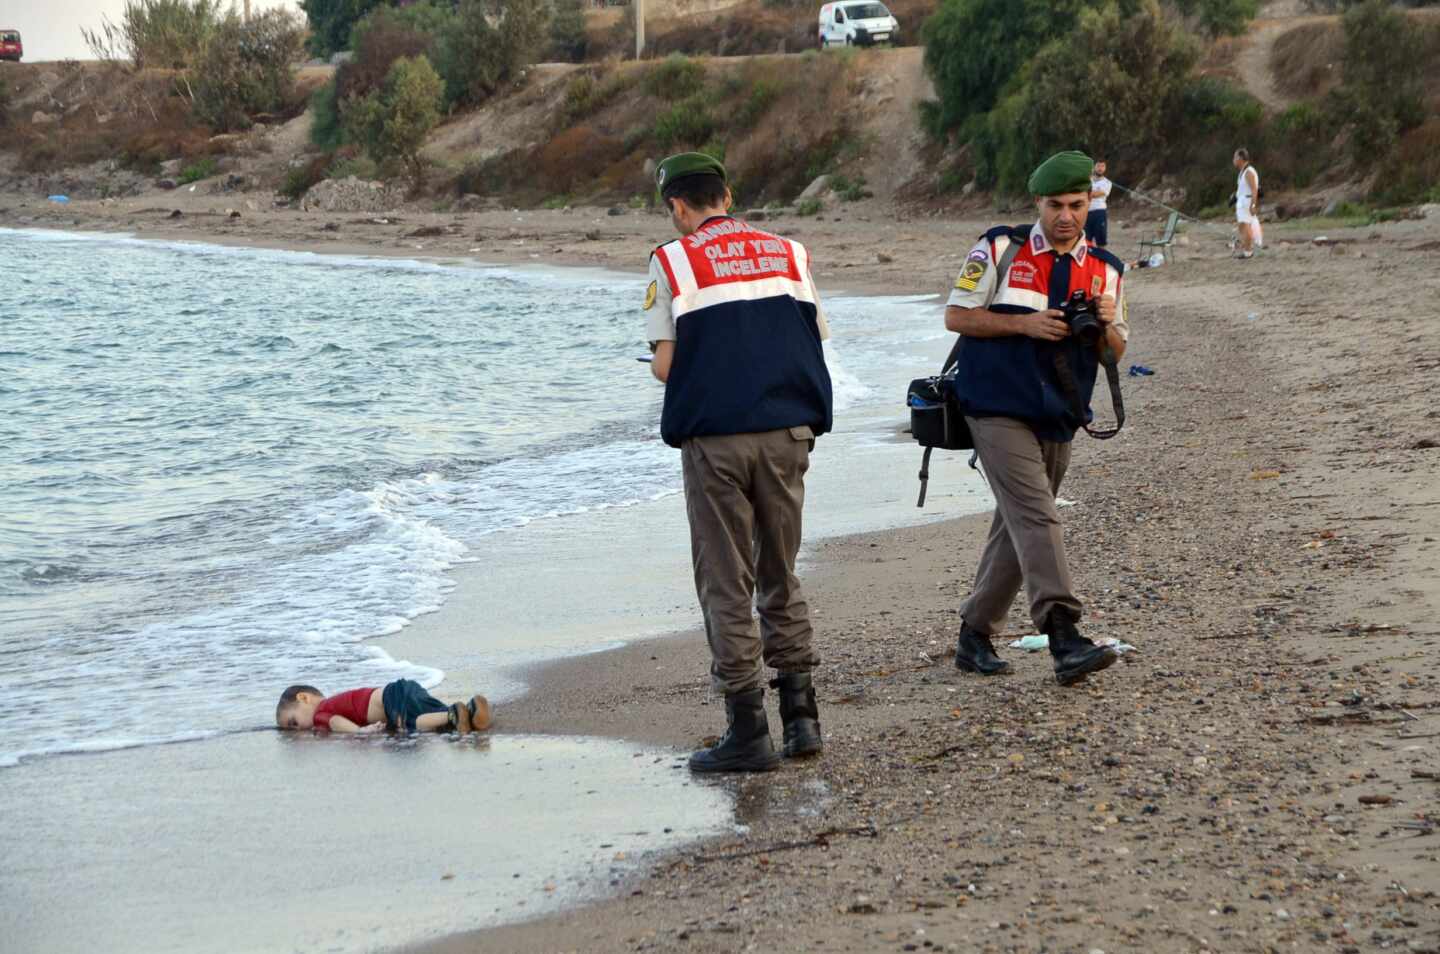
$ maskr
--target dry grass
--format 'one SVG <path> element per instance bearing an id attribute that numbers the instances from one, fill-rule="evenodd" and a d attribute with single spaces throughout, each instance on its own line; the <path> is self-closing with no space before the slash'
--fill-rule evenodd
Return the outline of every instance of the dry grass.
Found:
<path id="1" fill-rule="evenodd" d="M 1313 98 L 1323 95 L 1339 83 L 1342 77 L 1342 60 L 1344 48 L 1344 36 L 1339 22 L 1303 24 L 1279 36 L 1272 47 L 1270 65 L 1278 89 L 1289 96 L 1297 98 Z"/>
<path id="2" fill-rule="evenodd" d="M 33 172 L 48 172 L 103 160 L 116 160 L 129 167 L 151 174 L 166 159 L 224 155 L 235 147 L 235 137 L 217 137 L 192 116 L 179 71 L 152 69 L 133 72 L 112 64 L 67 61 L 60 64 L 30 64 L 8 71 L 14 103 L 12 141 L 16 144 L 20 168 Z M 281 121 L 299 113 L 313 81 L 298 83 L 295 97 L 274 120 Z"/>
<path id="3" fill-rule="evenodd" d="M 703 90 L 680 97 L 664 98 L 663 84 L 645 82 L 647 75 L 676 66 L 655 61 L 604 68 L 583 74 L 587 96 L 570 95 L 581 75 L 574 73 L 550 92 L 557 102 L 551 113 L 558 120 L 544 143 L 511 151 L 466 171 L 454 184 L 456 191 L 483 191 L 505 194 L 512 202 L 537 203 L 562 196 L 600 202 L 626 201 L 636 196 L 648 197 L 654 189 L 644 171 L 645 161 L 675 150 L 705 148 L 722 150 L 740 200 L 748 205 L 793 198 L 818 171 L 828 171 L 856 152 L 858 146 L 849 129 L 844 101 L 851 96 L 848 57 L 814 55 L 799 58 L 757 57 L 740 60 L 693 60 L 703 76 Z M 677 113 L 705 112 L 703 139 L 663 141 L 657 135 L 664 118 Z"/>

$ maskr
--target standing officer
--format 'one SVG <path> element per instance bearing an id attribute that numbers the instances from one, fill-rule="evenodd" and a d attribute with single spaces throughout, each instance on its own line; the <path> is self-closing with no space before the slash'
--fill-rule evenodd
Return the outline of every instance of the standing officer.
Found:
<path id="1" fill-rule="evenodd" d="M 989 676 L 1009 669 L 992 648 L 991 637 L 1002 630 L 1012 601 L 1024 582 L 1037 631 L 1048 634 L 1057 682 L 1065 686 L 1114 663 L 1117 654 L 1082 637 L 1077 628 L 1083 607 L 1073 591 L 1055 498 L 1067 468 L 1074 433 L 1091 419 L 1088 403 L 1095 382 L 1101 347 L 1123 355 L 1127 338 L 1121 282 L 1124 267 L 1117 257 L 1089 243 L 1082 228 L 1092 190 L 1090 158 L 1078 152 L 1062 152 L 1045 161 L 1032 174 L 1027 185 L 1035 198 L 1040 220 L 1033 226 L 991 228 L 971 250 L 947 305 L 945 327 L 963 336 L 955 388 L 996 502 L 996 511 L 971 595 L 964 605 L 955 663 L 961 669 Z M 1076 290 L 1094 300 L 1104 332 L 1097 346 L 1085 345 L 1071 334 L 1060 307 Z"/>
<path id="2" fill-rule="evenodd" d="M 1091 180 L 1089 209 L 1085 224 L 1085 234 L 1094 244 L 1103 248 L 1108 245 L 1108 197 L 1112 190 L 1112 182 L 1106 177 L 1107 165 L 1104 159 L 1095 162 Z"/>
<path id="3" fill-rule="evenodd" d="M 689 766 L 696 772 L 765 771 L 778 766 L 763 705 L 763 661 L 775 670 L 786 757 L 816 755 L 823 748 L 811 672 L 817 663 L 807 605 L 794 570 L 801 534 L 805 475 L 815 438 L 832 427 L 832 388 L 821 345 L 828 332 L 803 245 L 755 229 L 727 214 L 732 200 L 723 165 L 707 154 L 687 153 L 668 157 L 656 168 L 657 187 L 680 237 L 652 252 L 645 304 L 654 375 L 666 384 L 661 424 L 662 439 L 681 450 L 695 580 L 712 658 L 712 683 L 724 695 L 729 728 L 717 746 L 693 753 Z M 752 605 L 759 609 L 760 636 L 753 631 Z"/>

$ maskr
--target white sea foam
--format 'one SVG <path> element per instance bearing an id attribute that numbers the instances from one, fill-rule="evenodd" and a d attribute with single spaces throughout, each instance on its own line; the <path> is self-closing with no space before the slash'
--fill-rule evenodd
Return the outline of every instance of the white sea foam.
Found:
<path id="1" fill-rule="evenodd" d="M 0 680 L 0 690 L 37 692 L 44 702 L 0 726 L 0 767 L 37 754 L 205 737 L 264 719 L 281 687 L 302 680 L 332 691 L 408 677 L 434 688 L 444 677 L 434 660 L 394 659 L 379 641 L 442 606 L 453 588 L 450 567 L 482 560 L 487 536 L 572 519 L 579 528 L 606 511 L 663 500 L 681 492 L 680 457 L 655 434 L 661 389 L 631 359 L 643 332 L 633 315 L 635 276 L 347 256 L 141 240 L 128 235 L 0 230 L 0 239 L 46 246 L 31 263 L 60 280 L 68 259 L 59 246 L 111 245 L 105 262 L 136 296 L 81 297 L 68 305 L 66 361 L 98 396 L 74 407 L 77 455 L 116 399 L 134 406 L 151 398 L 105 376 L 123 347 L 164 365 L 149 414 L 151 443 L 136 446 L 123 432 L 100 432 L 112 445 L 88 445 L 115 463 L 98 492 L 111 502 L 146 490 L 148 510 L 119 510 L 115 523 L 130 536 L 112 541 L 100 523 L 76 553 L 40 553 L 34 565 L 70 567 L 65 574 L 34 574 L 35 593 L 75 594 L 43 605 L 69 612 L 51 630 L 25 634 L 25 650 Z M 824 444 L 830 461 L 856 448 L 883 454 L 865 421 L 893 419 L 905 381 L 928 368 L 943 332 L 933 298 L 837 299 L 826 301 L 835 339 L 825 347 L 836 399 L 838 432 Z M 160 542 L 89 587 L 90 556 L 152 537 Z M 153 474 L 174 471 L 201 509 L 158 505 Z M 563 334 L 552 320 L 556 293 L 585 301 L 585 322 Z M 144 597 L 131 625 L 125 599 L 87 620 L 78 609 L 109 592 Z M 368 477 L 311 488 L 317 465 L 333 461 Z M 44 314 L 35 313 L 29 353 L 43 352 L 55 337 Z M 369 272 L 364 304 L 337 309 L 306 304 L 353 296 Z M 196 452 L 184 450 L 208 430 L 220 439 Z M 845 506 L 875 508 L 847 487 Z M 522 689 L 496 676 L 500 699 Z M 262 481 L 260 497 L 228 491 Z M 197 596 L 162 583 L 191 579 Z M 83 251 L 70 256 L 82 270 L 95 260 Z M 208 497 L 193 490 L 208 480 L 221 487 Z M 179 416 L 168 410 L 182 393 L 187 406 Z M 164 300 L 169 313 L 147 311 L 151 300 Z M 170 444 L 167 423 L 183 428 Z"/>

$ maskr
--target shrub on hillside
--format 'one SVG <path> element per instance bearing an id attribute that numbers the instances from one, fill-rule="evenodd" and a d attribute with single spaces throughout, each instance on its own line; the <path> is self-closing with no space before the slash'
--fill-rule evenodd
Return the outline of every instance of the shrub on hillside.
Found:
<path id="1" fill-rule="evenodd" d="M 447 0 L 440 2 L 436 0 L 419 0 L 400 7 L 392 6 L 379 6 L 354 24 L 350 34 L 347 48 L 356 52 L 364 42 L 366 34 L 376 27 L 401 28 L 430 37 L 433 43 L 437 43 L 454 27 L 457 15 L 455 5 Z"/>
<path id="2" fill-rule="evenodd" d="M 1338 24 L 1333 22 L 1305 23 L 1278 36 L 1271 50 L 1270 67 L 1279 90 L 1294 97 L 1310 97 L 1323 93 L 1340 80 L 1341 74 L 1339 67 L 1343 54 L 1343 32 Z"/>
<path id="3" fill-rule="evenodd" d="M 1175 5 L 1182 14 L 1192 19 L 1208 34 L 1215 37 L 1226 35 L 1236 36 L 1243 33 L 1251 20 L 1255 18 L 1259 9 L 1259 0 L 1174 0 Z"/>
<path id="4" fill-rule="evenodd" d="M 315 90 L 310 97 L 311 126 L 310 131 L 310 139 L 313 144 L 326 151 L 334 151 L 344 144 L 345 140 L 344 124 L 340 116 L 335 83 L 333 79 Z"/>
<path id="5" fill-rule="evenodd" d="M 215 175 L 219 170 L 218 162 L 212 157 L 207 156 L 201 158 L 183 169 L 176 180 L 181 185 L 190 184 Z"/>
<path id="6" fill-rule="evenodd" d="M 585 23 L 583 0 L 555 0 L 554 10 L 549 29 L 549 54 L 552 59 L 571 62 L 583 62 L 589 43 Z"/>
<path id="7" fill-rule="evenodd" d="M 331 157 L 327 155 L 315 157 L 289 170 L 278 191 L 283 195 L 293 200 L 298 200 L 312 187 L 325 179 L 327 170 L 331 163 Z"/>
<path id="8" fill-rule="evenodd" d="M 650 69 L 643 82 L 645 92 L 671 102 L 692 97 L 703 88 L 705 81 L 705 69 L 703 64 L 680 53 L 674 53 Z"/>
<path id="9" fill-rule="evenodd" d="M 1303 189 L 1310 186 L 1336 163 L 1331 144 L 1334 138 L 1334 119 L 1316 102 L 1300 102 L 1289 107 L 1274 118 L 1266 132 L 1264 143 L 1267 155 L 1267 173 L 1272 180 L 1292 188 Z"/>
<path id="10" fill-rule="evenodd" d="M 12 95 L 5 79 L 0 76 L 0 129 L 8 128 L 11 124 Z"/>
<path id="11" fill-rule="evenodd" d="M 653 140 L 664 150 L 673 151 L 682 146 L 695 149 L 709 141 L 716 128 L 716 122 L 709 111 L 709 99 L 702 93 L 676 103 L 656 117 L 652 133 Z"/>
<path id="12" fill-rule="evenodd" d="M 1392 8 L 1385 0 L 1369 0 L 1346 11 L 1342 23 L 1345 37 L 1343 84 L 1331 93 L 1330 107 L 1336 116 L 1349 124 L 1351 157 L 1360 165 L 1371 165 L 1389 151 L 1402 133 L 1419 125 L 1425 119 L 1423 37 L 1411 27 L 1406 15 Z"/>
<path id="13" fill-rule="evenodd" d="M 444 38 L 439 51 L 439 66 L 444 79 L 446 104 L 451 107 L 478 105 L 515 78 L 542 46 L 549 17 L 548 5 L 530 0 L 461 0 L 452 32 Z"/>
<path id="14" fill-rule="evenodd" d="M 185 69 L 193 65 L 201 54 L 209 37 L 223 20 L 225 8 L 220 0 L 127 0 L 118 24 L 102 15 L 100 27 L 96 30 L 82 29 L 82 36 L 96 59 L 110 61 L 127 60 L 135 68 Z"/>
<path id="15" fill-rule="evenodd" d="M 1163 145 L 1158 155 L 1167 170 L 1178 174 L 1185 190 L 1187 209 L 1200 209 L 1226 203 L 1236 184 L 1236 174 L 1231 162 L 1234 150 L 1242 146 L 1248 148 L 1266 171 L 1265 188 L 1272 189 L 1277 185 L 1276 169 L 1264 137 L 1262 104 L 1245 90 L 1225 80 L 1193 74 L 1181 80 L 1177 91 L 1167 109 L 1166 119 L 1154 141 Z"/>
<path id="16" fill-rule="evenodd" d="M 376 11 L 355 30 L 356 44 L 351 59 L 340 66 L 335 72 L 336 99 L 342 115 L 348 100 L 363 98 L 383 85 L 394 63 L 401 59 L 428 56 L 435 50 L 436 38 L 408 24 L 394 11 L 387 8 Z"/>
<path id="17" fill-rule="evenodd" d="M 1155 0 L 1144 0 L 1139 10 L 1127 16 L 1114 4 L 1083 12 L 1074 35 L 1045 45 L 1025 68 L 1023 84 L 993 111 L 979 142 L 981 184 L 995 183 L 1004 192 L 1021 192 L 1032 168 L 1046 156 L 1061 149 L 1080 148 L 1101 156 L 1139 155 L 1158 139 L 1185 77 L 1198 58 L 1198 48 L 1164 18 Z"/>
<path id="18" fill-rule="evenodd" d="M 1398 205 L 1411 203 L 1440 201 L 1440 117 L 1432 117 L 1422 125 L 1403 136 L 1394 151 L 1382 164 L 1370 199 L 1384 205 Z"/>
<path id="19" fill-rule="evenodd" d="M 327 58 L 336 52 L 349 49 L 352 29 L 370 11 L 384 4 L 384 0 L 300 0 L 299 4 L 309 20 L 311 32 L 307 45 L 310 51 L 318 57 Z"/>
<path id="20" fill-rule="evenodd" d="M 286 11 L 273 9 L 244 20 L 233 11 L 212 30 L 195 62 L 189 86 L 193 111 L 198 119 L 215 130 L 225 131 L 249 127 L 252 116 L 281 112 L 294 94 L 294 73 L 292 64 L 299 58 L 304 45 L 304 32 L 298 18 Z"/>
<path id="21" fill-rule="evenodd" d="M 1015 83 L 1024 65 L 1044 44 L 1070 34 L 1085 4 L 1080 0 L 943 0 L 935 13 L 922 24 L 921 33 L 925 47 L 924 62 L 938 98 L 924 107 L 922 117 L 929 132 L 938 137 L 950 134 L 969 120 L 992 110 L 1006 87 Z"/>
<path id="22" fill-rule="evenodd" d="M 418 184 L 423 170 L 419 152 L 425 137 L 439 123 L 443 83 L 427 58 L 423 56 L 403 57 L 393 64 L 381 88 L 346 107 L 346 121 L 349 134 L 378 164 L 402 163 Z"/>

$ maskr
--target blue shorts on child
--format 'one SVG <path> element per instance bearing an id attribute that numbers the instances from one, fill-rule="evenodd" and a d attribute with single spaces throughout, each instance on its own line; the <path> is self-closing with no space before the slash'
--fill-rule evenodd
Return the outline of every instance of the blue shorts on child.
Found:
<path id="1" fill-rule="evenodd" d="M 416 720 L 422 714 L 448 712 L 449 706 L 433 697 L 419 684 L 413 680 L 401 679 L 384 686 L 382 697 L 387 729 L 394 730 L 402 727 L 411 732 L 417 731 Z"/>

